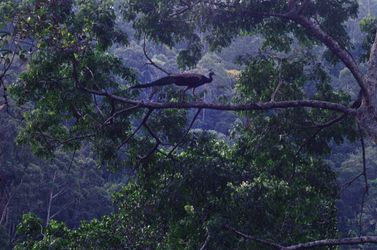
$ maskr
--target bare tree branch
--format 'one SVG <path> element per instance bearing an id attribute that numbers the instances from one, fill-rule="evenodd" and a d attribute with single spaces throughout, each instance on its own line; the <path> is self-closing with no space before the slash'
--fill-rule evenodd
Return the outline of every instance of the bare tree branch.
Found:
<path id="1" fill-rule="evenodd" d="M 320 124 L 312 122 L 315 124 L 306 126 L 300 126 L 303 128 L 316 128 L 320 129 L 321 128 L 325 128 L 330 126 L 340 121 L 346 117 L 346 114 L 343 114 L 335 118 L 324 123 L 320 123 Z"/>
<path id="2" fill-rule="evenodd" d="M 162 142 L 160 138 L 156 135 L 146 122 L 142 124 L 147 130 L 149 134 L 153 137 L 155 141 L 155 145 L 154 146 L 147 154 L 147 155 L 140 157 L 140 162 L 141 162 L 149 158 L 153 153 L 157 151 L 161 153 L 163 155 L 174 160 L 169 153 L 167 154 L 164 152 L 159 150 L 158 147 L 161 145 L 170 145 Z"/>
<path id="3" fill-rule="evenodd" d="M 70 162 L 68 169 L 68 172 L 70 172 L 71 168 L 72 167 L 74 162 L 77 149 L 76 148 L 73 152 Z"/>
<path id="4" fill-rule="evenodd" d="M 97 101 L 96 95 L 93 94 L 93 98 L 94 104 L 97 110 L 102 117 L 105 117 L 103 112 L 100 108 Z"/>
<path id="5" fill-rule="evenodd" d="M 196 5 L 202 2 L 202 0 L 198 0 L 200 1 L 197 1 L 193 3 L 190 2 L 192 1 L 188 1 L 186 4 L 186 6 L 181 9 L 179 9 L 175 12 L 169 15 L 168 17 L 171 18 L 181 15 L 192 9 Z"/>
<path id="6" fill-rule="evenodd" d="M 283 246 L 279 244 L 274 243 L 266 240 L 260 239 L 256 237 L 248 235 L 228 225 L 225 225 L 225 228 L 233 232 L 239 236 L 243 238 L 257 242 L 261 244 L 276 248 L 277 249 L 283 249 Z"/>
<path id="7" fill-rule="evenodd" d="M 207 109 L 229 111 L 239 111 L 262 110 L 280 109 L 289 108 L 314 108 L 331 110 L 352 115 L 356 115 L 356 110 L 345 106 L 338 103 L 334 103 L 326 101 L 314 100 L 291 100 L 287 101 L 267 102 L 254 102 L 246 104 L 217 104 L 201 102 L 187 103 L 181 103 L 171 102 L 165 103 L 153 102 L 151 101 L 147 102 L 136 100 L 131 100 L 124 97 L 119 96 L 111 94 L 106 92 L 94 90 L 79 86 L 78 88 L 89 93 L 107 97 L 116 101 L 123 103 L 137 105 L 141 108 L 160 109 L 193 109 L 191 108 L 200 109 Z"/>
<path id="8" fill-rule="evenodd" d="M 282 246 L 282 245 L 265 240 L 260 239 L 256 237 L 248 235 L 226 224 L 225 228 L 229 230 L 246 239 L 250 240 L 281 250 L 297 250 L 328 246 L 350 245 L 369 244 L 367 243 L 377 244 L 377 236 L 363 236 L 350 238 L 336 239 L 327 239 L 319 240 L 303 243 L 287 246 Z"/>
<path id="9" fill-rule="evenodd" d="M 148 55 L 146 49 L 146 40 L 144 36 L 143 49 L 144 56 L 147 58 L 148 62 L 149 61 L 148 65 L 149 64 L 155 67 L 161 71 L 168 75 L 171 75 L 171 73 L 164 69 L 160 66 L 158 65 L 154 62 L 153 61 Z"/>
<path id="10" fill-rule="evenodd" d="M 180 141 L 174 146 L 168 154 L 170 156 L 183 141 L 186 136 L 187 136 L 195 122 L 200 113 L 202 109 L 198 109 L 197 113 L 194 116 L 186 132 L 182 137 Z"/>
<path id="11" fill-rule="evenodd" d="M 8 207 L 10 203 L 11 200 L 17 192 L 20 187 L 22 186 L 23 182 L 23 178 L 21 178 L 20 182 L 16 185 L 13 191 L 13 192 L 9 190 L 4 192 L 8 193 L 6 199 L 6 204 L 4 206 L 0 220 L 0 225 L 2 224 L 4 219 L 8 216 Z M 12 180 L 11 185 L 12 187 L 14 182 Z"/>
<path id="12" fill-rule="evenodd" d="M 278 80 L 278 84 L 271 96 L 270 101 L 273 102 L 275 101 L 275 98 L 280 88 L 283 84 L 283 81 L 281 75 L 282 71 L 281 73 L 282 63 L 280 59 L 279 64 L 279 69 Z"/>
<path id="13" fill-rule="evenodd" d="M 127 112 L 137 109 L 139 106 L 140 105 L 136 105 L 134 106 L 125 108 L 121 110 L 114 112 L 110 117 L 105 120 L 104 125 L 109 123 L 112 119 L 121 114 Z"/>
<path id="14" fill-rule="evenodd" d="M 69 189 L 67 188 L 62 188 L 61 186 L 62 189 L 56 193 L 52 195 L 52 197 L 50 198 L 54 199 L 63 194 L 69 191 Z"/>
<path id="15" fill-rule="evenodd" d="M 56 212 L 50 216 L 50 220 L 54 218 L 58 215 L 63 211 L 68 208 L 68 207 L 74 203 L 74 201 L 72 201 L 66 204 L 62 207 Z"/>
<path id="16" fill-rule="evenodd" d="M 338 117 L 323 124 L 316 125 L 315 127 L 318 128 L 310 137 L 305 140 L 303 144 L 302 143 L 299 149 L 296 153 L 295 155 L 297 156 L 301 151 L 304 147 L 305 146 L 309 144 L 312 140 L 314 140 L 317 135 L 324 129 L 331 126 L 336 123 L 340 121 L 346 117 L 346 114 L 343 114 L 339 116 Z"/>
<path id="17" fill-rule="evenodd" d="M 209 241 L 211 237 L 210 238 L 210 234 L 207 234 L 207 236 L 203 244 L 199 250 L 204 250 L 208 244 Z"/>
<path id="18" fill-rule="evenodd" d="M 377 244 L 377 236 L 362 236 L 360 237 L 347 238 L 339 239 L 327 239 L 298 244 L 280 248 L 280 250 L 297 250 L 306 249 L 324 246 L 329 246 L 350 245 L 354 245 L 365 244 L 370 243 Z"/>
<path id="19" fill-rule="evenodd" d="M 162 143 L 160 139 L 159 138 L 146 123 L 143 124 L 144 126 L 152 137 L 155 139 L 156 143 L 162 144 L 160 143 Z"/>
<path id="20" fill-rule="evenodd" d="M 310 0 L 305 0 L 297 10 L 295 0 L 289 0 L 289 5 L 287 13 L 283 13 L 263 12 L 257 11 L 253 13 L 249 13 L 257 16 L 266 17 L 275 17 L 283 19 L 287 19 L 292 21 L 302 26 L 308 33 L 321 42 L 344 63 L 348 69 L 349 69 L 359 85 L 363 93 L 365 99 L 368 104 L 369 102 L 369 96 L 368 89 L 365 82 L 362 74 L 358 65 L 350 53 L 337 42 L 333 37 L 328 34 L 317 24 L 306 17 L 302 15 L 303 11 L 307 8 L 310 3 Z M 214 6 L 218 6 L 222 8 L 228 7 L 232 8 L 233 6 L 220 3 L 213 3 Z"/>
<path id="21" fill-rule="evenodd" d="M 135 101 L 118 99 L 119 101 L 123 101 L 137 105 L 138 103 L 142 107 L 146 108 L 159 109 L 190 109 L 194 108 L 199 109 L 207 109 L 229 111 L 239 111 L 262 110 L 280 109 L 289 108 L 305 108 L 303 107 L 312 108 L 325 109 L 332 110 L 344 113 L 349 114 L 355 115 L 355 110 L 349 108 L 337 103 L 333 103 L 324 101 L 312 100 L 294 100 L 290 101 L 268 102 L 257 102 L 253 103 L 232 105 L 233 104 L 215 104 L 202 102 L 186 103 L 175 103 L 171 102 L 166 103 L 150 102 Z"/>
<path id="22" fill-rule="evenodd" d="M 340 192 L 343 192 L 349 187 L 358 179 L 362 176 L 363 176 L 363 175 L 362 171 L 361 173 L 352 178 L 352 179 L 344 184 L 343 183 L 343 187 L 340 188 Z"/>
<path id="23" fill-rule="evenodd" d="M 161 141 L 150 128 L 145 122 L 143 125 L 155 140 L 156 142 L 154 146 L 147 154 L 147 155 L 141 157 L 140 160 L 140 161 L 144 161 L 150 157 L 156 150 L 157 152 L 159 145 L 160 147 Z"/>
<path id="24" fill-rule="evenodd" d="M 160 146 L 160 142 L 156 142 L 155 146 L 144 156 L 140 157 L 140 162 L 144 161 L 149 158 L 152 154 L 157 151 L 159 146 Z"/>
<path id="25" fill-rule="evenodd" d="M 118 147 L 118 151 L 131 139 L 132 139 L 141 128 L 146 122 L 152 113 L 153 111 L 153 109 L 149 109 L 147 113 L 144 117 L 142 121 L 140 123 L 132 133 L 130 136 L 129 136 L 123 141 L 122 142 Z"/>
<path id="26" fill-rule="evenodd" d="M 361 89 L 367 102 L 368 102 L 369 95 L 368 90 L 364 81 L 363 77 L 357 64 L 351 55 L 332 37 L 326 33 L 316 24 L 305 17 L 301 15 L 289 15 L 285 17 L 299 24 L 305 28 L 311 35 L 326 45 L 347 67 L 355 78 Z"/>
<path id="27" fill-rule="evenodd" d="M 46 215 L 46 224 L 45 224 L 47 227 L 50 221 L 51 209 L 52 209 L 53 195 L 54 188 L 52 186 L 49 191 L 48 200 Z M 52 178 L 52 183 L 55 184 L 56 174 L 57 174 L 57 170 L 55 170 Z"/>

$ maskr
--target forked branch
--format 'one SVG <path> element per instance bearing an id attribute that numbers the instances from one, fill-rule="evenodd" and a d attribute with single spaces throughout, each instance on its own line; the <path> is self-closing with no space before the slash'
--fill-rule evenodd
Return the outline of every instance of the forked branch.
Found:
<path id="1" fill-rule="evenodd" d="M 146 40 L 144 36 L 143 47 L 143 51 L 144 55 L 148 61 L 147 65 L 148 64 L 151 65 L 168 75 L 171 75 L 171 73 L 164 69 L 160 66 L 155 63 L 148 55 L 146 49 Z"/>
<path id="2" fill-rule="evenodd" d="M 182 137 L 180 141 L 172 148 L 168 154 L 169 155 L 171 155 L 183 141 L 188 134 L 192 128 L 195 122 L 201 111 L 201 109 L 198 109 L 197 113 L 194 116 L 186 132 Z"/>

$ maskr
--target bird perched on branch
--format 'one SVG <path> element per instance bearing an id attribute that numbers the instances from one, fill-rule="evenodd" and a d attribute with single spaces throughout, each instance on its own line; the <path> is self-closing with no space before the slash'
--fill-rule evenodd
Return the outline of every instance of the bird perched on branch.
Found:
<path id="1" fill-rule="evenodd" d="M 207 83 L 211 83 L 213 80 L 213 76 L 216 73 L 210 72 L 208 77 L 205 76 L 201 74 L 193 73 L 189 73 L 173 74 L 159 79 L 150 83 L 136 85 L 131 87 L 131 89 L 138 88 L 146 88 L 158 86 L 163 86 L 167 85 L 174 84 L 178 86 L 184 86 L 188 87 L 184 90 L 186 91 L 190 89 L 193 89 L 193 94 L 195 94 L 195 89 L 198 87 Z"/>

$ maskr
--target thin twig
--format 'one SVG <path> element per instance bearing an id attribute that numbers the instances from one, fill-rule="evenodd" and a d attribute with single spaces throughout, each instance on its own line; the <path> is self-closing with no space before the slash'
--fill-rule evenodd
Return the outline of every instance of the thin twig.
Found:
<path id="1" fill-rule="evenodd" d="M 144 126 L 152 137 L 154 138 L 157 143 L 161 143 L 161 140 L 159 138 L 146 123 L 143 124 Z"/>
<path id="2" fill-rule="evenodd" d="M 104 125 L 108 124 L 112 119 L 121 114 L 127 112 L 131 111 L 138 108 L 140 106 L 138 105 L 133 105 L 135 106 L 125 108 L 121 110 L 114 112 L 110 117 L 105 120 Z"/>
<path id="3" fill-rule="evenodd" d="M 279 62 L 279 69 L 278 80 L 278 84 L 276 88 L 272 94 L 270 100 L 271 102 L 275 101 L 275 98 L 280 88 L 283 84 L 283 81 L 281 76 L 281 72 L 282 64 L 281 59 Z"/>
<path id="4" fill-rule="evenodd" d="M 133 138 L 134 135 L 135 137 L 135 135 L 141 128 L 146 122 L 152 113 L 153 111 L 153 109 L 149 109 L 147 113 L 144 117 L 143 119 L 137 127 L 130 136 L 129 136 L 118 146 L 117 151 L 119 151 L 129 140 Z"/>
<path id="5" fill-rule="evenodd" d="M 244 233 L 228 225 L 225 225 L 225 228 L 244 238 L 250 240 L 260 243 L 264 245 L 265 245 L 276 248 L 277 249 L 282 249 L 283 247 L 282 245 L 265 240 L 257 238 L 258 237 L 251 236 Z"/>
<path id="6" fill-rule="evenodd" d="M 210 238 L 210 234 L 208 234 L 203 244 L 199 250 L 204 250 L 208 244 L 209 241 L 211 237 Z"/>
<path id="7" fill-rule="evenodd" d="M 344 184 L 343 185 L 343 186 L 340 191 L 341 193 L 343 192 L 349 187 L 358 179 L 362 176 L 363 176 L 363 173 L 362 173 L 358 174 L 358 175 L 354 177 L 349 181 Z"/>
<path id="8" fill-rule="evenodd" d="M 297 156 L 302 150 L 304 147 L 305 146 L 307 145 L 324 129 L 331 126 L 336 123 L 340 121 L 346 117 L 346 114 L 343 114 L 339 116 L 338 117 L 323 124 L 317 125 L 314 127 L 318 128 L 313 134 L 302 143 L 299 149 L 295 154 L 297 158 Z"/>
<path id="9" fill-rule="evenodd" d="M 202 0 L 200 0 L 196 2 L 191 4 L 188 2 L 186 7 L 183 8 L 169 15 L 168 17 L 171 18 L 178 16 L 185 13 L 186 12 L 190 10 L 198 4 L 202 2 Z"/>
<path id="10" fill-rule="evenodd" d="M 186 136 L 187 136 L 195 122 L 200 113 L 202 109 L 198 109 L 197 113 L 194 116 L 186 132 L 182 137 L 178 143 L 174 146 L 168 154 L 169 155 L 171 155 L 176 149 L 183 141 Z"/>
<path id="11" fill-rule="evenodd" d="M 168 75 L 171 75 L 171 73 L 164 69 L 160 66 L 155 63 L 148 55 L 146 49 L 146 38 L 144 37 L 143 47 L 143 51 L 144 55 L 147 59 L 149 61 L 148 65 L 149 64 L 155 67 L 161 71 Z"/>
<path id="12" fill-rule="evenodd" d="M 95 94 L 92 94 L 94 103 L 96 108 L 101 116 L 104 117 L 104 114 L 100 108 L 98 104 L 97 99 Z"/>
<path id="13" fill-rule="evenodd" d="M 152 149 L 144 156 L 140 157 L 140 162 L 144 161 L 149 158 L 153 153 L 154 155 L 154 152 L 158 150 L 158 146 L 159 147 L 161 143 L 160 142 L 156 142 L 156 143 Z"/>
<path id="14" fill-rule="evenodd" d="M 147 130 L 152 137 L 154 138 L 155 142 L 156 142 L 154 146 L 147 154 L 147 155 L 140 157 L 140 162 L 144 161 L 150 157 L 155 151 L 158 151 L 158 148 L 162 143 L 160 139 L 152 130 L 148 125 L 146 122 L 143 125 Z"/>
<path id="15" fill-rule="evenodd" d="M 72 155 L 72 156 L 69 167 L 68 166 L 68 171 L 69 173 L 73 164 L 77 149 L 75 149 Z"/>
<path id="16" fill-rule="evenodd" d="M 311 125 L 305 126 L 299 126 L 302 128 L 325 128 L 330 126 L 337 122 L 343 120 L 341 119 L 345 118 L 346 114 L 343 114 L 331 120 L 324 123 L 318 124 L 317 124 L 313 122 L 315 124 Z"/>

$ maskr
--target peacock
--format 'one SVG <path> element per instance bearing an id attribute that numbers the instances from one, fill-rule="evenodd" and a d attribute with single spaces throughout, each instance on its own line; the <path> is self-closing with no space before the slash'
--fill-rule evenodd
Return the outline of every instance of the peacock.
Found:
<path id="1" fill-rule="evenodd" d="M 198 87 L 207 83 L 212 83 L 213 79 L 214 72 L 210 72 L 208 78 L 204 75 L 195 73 L 188 73 L 174 74 L 167 76 L 146 84 L 142 84 L 136 85 L 131 87 L 131 89 L 138 88 L 146 88 L 158 86 L 163 86 L 167 85 L 174 84 L 178 86 L 186 86 L 185 92 L 190 89 L 193 89 L 193 94 L 195 94 L 195 89 Z"/>

